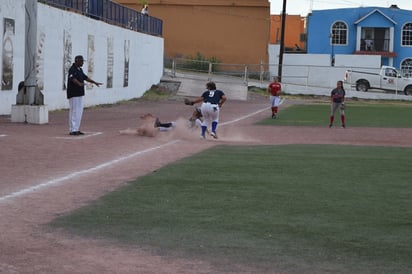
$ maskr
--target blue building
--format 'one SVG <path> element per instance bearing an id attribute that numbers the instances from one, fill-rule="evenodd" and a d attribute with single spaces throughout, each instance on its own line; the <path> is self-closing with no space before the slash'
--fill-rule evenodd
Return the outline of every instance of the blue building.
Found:
<path id="1" fill-rule="evenodd" d="M 375 7 L 366 7 L 322 10 L 314 11 L 308 15 L 307 22 L 307 52 L 313 54 L 330 54 L 332 65 L 334 64 L 334 56 L 337 54 L 352 54 L 359 55 L 360 59 L 364 54 L 381 56 L 381 64 L 392 66 L 401 69 L 405 76 L 412 76 L 412 11 L 399 9 L 397 6 L 393 5 L 389 8 Z"/>

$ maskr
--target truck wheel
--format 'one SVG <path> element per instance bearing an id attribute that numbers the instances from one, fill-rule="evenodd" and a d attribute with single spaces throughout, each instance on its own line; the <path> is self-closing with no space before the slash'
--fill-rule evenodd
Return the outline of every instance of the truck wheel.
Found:
<path id="1" fill-rule="evenodd" d="M 365 92 L 368 90 L 368 86 L 367 83 L 363 82 L 360 82 L 356 84 L 356 90 L 359 91 Z"/>
<path id="2" fill-rule="evenodd" d="M 404 91 L 404 94 L 407 95 L 412 95 L 412 86 L 407 86 Z"/>

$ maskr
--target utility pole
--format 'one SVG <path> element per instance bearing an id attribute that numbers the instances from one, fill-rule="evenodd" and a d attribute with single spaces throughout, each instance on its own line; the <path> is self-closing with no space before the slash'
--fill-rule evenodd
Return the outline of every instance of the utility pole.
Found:
<path id="1" fill-rule="evenodd" d="M 332 32 L 329 37 L 330 37 L 331 41 L 330 39 L 331 43 L 331 66 L 334 66 L 335 64 L 335 59 L 334 44 L 334 35 Z"/>
<path id="2" fill-rule="evenodd" d="M 279 81 L 282 81 L 282 75 L 283 57 L 284 48 L 285 30 L 286 12 L 286 10 L 287 0 L 283 0 L 282 21 L 281 19 L 281 37 L 279 55 L 278 73 Z"/>

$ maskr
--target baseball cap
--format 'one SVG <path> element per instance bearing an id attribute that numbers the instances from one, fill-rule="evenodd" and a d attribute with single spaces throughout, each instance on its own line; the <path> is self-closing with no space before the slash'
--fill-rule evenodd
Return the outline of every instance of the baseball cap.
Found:
<path id="1" fill-rule="evenodd" d="M 78 55 L 75 57 L 75 61 L 86 61 L 83 57 L 82 55 Z"/>

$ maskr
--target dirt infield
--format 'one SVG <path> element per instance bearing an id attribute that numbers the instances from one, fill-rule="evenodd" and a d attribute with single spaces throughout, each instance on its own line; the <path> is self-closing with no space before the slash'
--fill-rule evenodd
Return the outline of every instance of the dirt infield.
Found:
<path id="1" fill-rule="evenodd" d="M 196 261 L 170 256 L 156 256 L 144 250 L 121 247 L 105 242 L 87 240 L 48 230 L 44 225 L 56 217 L 89 203 L 135 178 L 144 175 L 170 163 L 218 144 L 346 144 L 357 145 L 412 146 L 412 129 L 358 128 L 351 128 L 349 120 L 347 129 L 320 127 L 272 127 L 258 126 L 253 123 L 270 115 L 267 98 L 252 95 L 247 101 L 227 101 L 222 110 L 218 140 L 200 140 L 199 133 L 186 130 L 182 121 L 191 115 L 192 107 L 182 105 L 183 99 L 178 97 L 163 101 L 148 101 L 140 100 L 113 106 L 85 109 L 81 131 L 87 132 L 85 136 L 68 136 L 67 111 L 51 112 L 48 125 L 12 124 L 7 116 L 0 116 L 0 142 L 2 163 L 0 167 L 0 273 L 229 273 L 252 273 L 254 269 L 244 269 L 234 265 L 225 270 L 217 269 L 207 261 Z M 135 128 L 141 123 L 140 116 L 149 112 L 155 114 L 163 121 L 179 121 L 176 129 L 169 132 L 160 132 L 153 138 L 131 135 L 121 135 L 118 131 L 130 128 Z M 289 104 L 305 103 L 287 99 L 280 111 Z"/>

